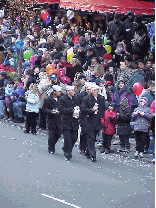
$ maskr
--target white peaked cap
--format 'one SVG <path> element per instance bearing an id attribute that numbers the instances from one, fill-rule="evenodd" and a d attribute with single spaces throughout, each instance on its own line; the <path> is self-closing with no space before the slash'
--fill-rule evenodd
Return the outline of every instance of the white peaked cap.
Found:
<path id="1" fill-rule="evenodd" d="M 74 90 L 75 86 L 73 86 L 67 85 L 66 88 L 66 90 Z"/>
<path id="2" fill-rule="evenodd" d="M 61 87 L 57 85 L 53 85 L 53 90 L 57 91 L 61 91 Z"/>

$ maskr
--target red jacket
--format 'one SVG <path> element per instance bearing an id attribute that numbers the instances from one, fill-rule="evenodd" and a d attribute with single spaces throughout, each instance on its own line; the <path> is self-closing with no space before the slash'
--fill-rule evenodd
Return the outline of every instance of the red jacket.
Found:
<path id="1" fill-rule="evenodd" d="M 103 119 L 102 117 L 101 120 L 102 124 L 106 125 L 105 126 L 105 131 L 103 128 L 102 131 L 104 133 L 110 135 L 114 135 L 115 133 L 116 116 L 117 115 L 115 111 L 110 112 L 109 108 L 108 110 L 105 111 Z M 113 122 L 109 120 L 109 117 L 112 117 Z"/>
<path id="2" fill-rule="evenodd" d="M 155 100 L 154 100 L 151 105 L 150 108 L 152 112 L 152 114 L 155 114 Z"/>

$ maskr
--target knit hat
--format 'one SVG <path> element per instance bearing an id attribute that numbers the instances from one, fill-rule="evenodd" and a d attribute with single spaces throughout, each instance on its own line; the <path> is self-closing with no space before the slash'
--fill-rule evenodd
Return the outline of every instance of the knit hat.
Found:
<path id="1" fill-rule="evenodd" d="M 120 103 L 121 106 L 127 106 L 128 104 L 128 99 L 125 97 L 124 99 L 123 97 Z"/>
<path id="2" fill-rule="evenodd" d="M 115 110 L 115 103 L 109 103 L 109 106 L 113 106 Z"/>
<path id="3" fill-rule="evenodd" d="M 103 55 L 103 58 L 109 60 L 113 59 L 112 58 L 112 55 L 107 53 Z"/>
<path id="4" fill-rule="evenodd" d="M 112 85 L 114 84 L 110 81 L 106 81 L 105 84 L 105 86 L 109 84 L 113 84 Z"/>

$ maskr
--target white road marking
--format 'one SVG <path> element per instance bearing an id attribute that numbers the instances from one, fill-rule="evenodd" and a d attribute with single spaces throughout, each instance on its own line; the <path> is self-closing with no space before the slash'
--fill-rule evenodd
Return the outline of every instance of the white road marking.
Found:
<path id="1" fill-rule="evenodd" d="M 65 201 L 66 200 L 62 200 L 51 196 L 44 194 L 40 194 L 43 196 L 54 200 L 62 203 L 70 206 L 76 208 L 82 208 L 78 206 Z"/>

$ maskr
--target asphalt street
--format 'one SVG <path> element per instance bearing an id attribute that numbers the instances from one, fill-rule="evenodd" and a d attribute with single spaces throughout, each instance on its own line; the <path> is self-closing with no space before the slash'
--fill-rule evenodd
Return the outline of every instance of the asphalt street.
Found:
<path id="1" fill-rule="evenodd" d="M 80 208 L 138 208 L 154 208 L 155 204 L 155 165 L 145 160 L 138 159 L 113 152 L 108 155 L 102 155 L 98 149 L 97 152 L 97 162 L 93 163 L 78 152 L 78 146 L 74 147 L 73 152 L 73 157 L 69 163 L 66 162 L 61 149 L 63 145 L 63 139 L 59 140 L 56 146 L 56 152 L 54 155 L 50 155 L 47 150 L 47 131 L 41 132 L 36 135 L 28 134 L 24 134 L 22 127 L 14 125 L 13 123 L 6 123 L 0 122 L 0 192 L 0 208 L 50 208 L 54 207 L 61 208 L 67 208 L 71 207 Z"/>

